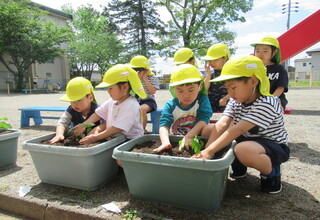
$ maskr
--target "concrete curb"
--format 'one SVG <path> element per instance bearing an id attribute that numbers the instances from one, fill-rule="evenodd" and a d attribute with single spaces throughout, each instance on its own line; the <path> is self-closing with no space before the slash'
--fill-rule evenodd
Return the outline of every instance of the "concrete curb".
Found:
<path id="1" fill-rule="evenodd" d="M 47 203 L 42 204 L 42 203 L 27 200 L 22 198 L 18 198 L 3 194 L 0 193 L 0 209 L 19 215 L 20 215 L 34 219 L 44 220 L 57 220 L 55 219 L 64 220 L 76 219 L 79 220 L 105 220 L 110 218 L 98 216 L 90 215 L 90 214 L 73 211 L 62 208 L 55 206 L 50 205 Z"/>

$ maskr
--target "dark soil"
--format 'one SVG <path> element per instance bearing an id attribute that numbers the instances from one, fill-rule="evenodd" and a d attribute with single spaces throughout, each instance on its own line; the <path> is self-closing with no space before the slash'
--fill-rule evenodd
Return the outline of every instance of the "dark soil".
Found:
<path id="1" fill-rule="evenodd" d="M 95 146 L 99 144 L 107 141 L 111 139 L 108 139 L 94 143 L 90 144 L 79 144 L 79 140 L 73 137 L 68 137 L 63 141 L 62 141 L 55 143 L 50 143 L 50 140 L 47 140 L 41 141 L 41 144 L 50 145 L 59 146 L 72 147 L 83 148 L 87 148 Z"/>
<path id="2" fill-rule="evenodd" d="M 154 141 L 149 141 L 139 144 L 135 145 L 131 150 L 133 152 L 143 153 L 152 154 L 163 155 L 170 156 L 183 157 L 190 158 L 194 153 L 190 146 L 188 150 L 182 151 L 184 152 L 179 151 L 179 146 L 178 142 L 171 142 L 172 147 L 171 149 L 167 149 L 157 153 L 153 151 L 153 150 L 157 148 L 161 145 L 161 141 L 159 140 L 152 140 Z M 212 159 L 215 159 L 222 158 L 228 149 L 224 149 L 214 155 L 216 156 Z"/>
<path id="3" fill-rule="evenodd" d="M 15 131 L 7 130 L 0 130 L 0 135 L 3 134 L 3 135 L 6 134 L 14 132 Z"/>

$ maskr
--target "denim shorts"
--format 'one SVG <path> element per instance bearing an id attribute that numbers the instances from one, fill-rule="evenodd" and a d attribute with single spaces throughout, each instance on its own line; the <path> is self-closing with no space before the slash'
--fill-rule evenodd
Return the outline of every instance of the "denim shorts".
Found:
<path id="1" fill-rule="evenodd" d="M 151 109 L 149 112 L 154 111 L 157 109 L 157 105 L 155 100 L 150 98 L 146 98 L 148 99 L 142 99 L 138 101 L 140 106 L 144 104 L 148 105 Z"/>

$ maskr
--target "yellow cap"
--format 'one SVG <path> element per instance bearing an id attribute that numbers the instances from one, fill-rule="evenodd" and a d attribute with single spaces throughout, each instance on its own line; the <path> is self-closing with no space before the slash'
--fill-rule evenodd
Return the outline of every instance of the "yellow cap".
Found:
<path id="1" fill-rule="evenodd" d="M 141 81 L 136 71 L 135 71 L 130 67 L 127 65 L 122 64 L 118 64 L 108 69 L 104 75 L 103 80 L 100 84 L 95 87 L 98 88 L 103 88 L 111 86 L 120 82 L 129 82 L 130 85 L 133 92 L 142 98 L 146 98 L 146 94 L 143 87 L 141 83 Z"/>
<path id="2" fill-rule="evenodd" d="M 156 75 L 152 72 L 151 72 L 150 68 L 150 64 L 148 59 L 144 56 L 140 55 L 133 57 L 130 62 L 129 66 L 132 68 L 143 68 L 149 70 L 150 70 L 149 76 L 150 75 Z"/>
<path id="3" fill-rule="evenodd" d="M 87 95 L 92 93 L 93 95 L 94 101 L 92 102 L 96 103 L 96 101 L 95 96 L 93 91 L 93 87 L 90 81 L 87 79 L 83 77 L 75 77 L 68 82 L 66 89 L 66 94 L 60 98 L 61 101 L 65 101 L 72 102 L 78 101 L 85 97 Z"/>
<path id="4" fill-rule="evenodd" d="M 260 83 L 259 86 L 259 90 L 261 94 L 267 96 L 271 96 L 270 92 L 270 83 L 266 73 L 266 69 L 262 61 L 257 57 L 253 56 L 249 55 L 251 56 L 241 56 L 233 58 L 226 62 L 223 68 L 220 76 L 214 79 L 210 80 L 211 82 L 224 81 L 238 78 L 243 77 L 250 77 L 255 76 L 259 79 Z"/>
<path id="5" fill-rule="evenodd" d="M 192 50 L 188 48 L 181 48 L 177 50 L 174 55 L 174 64 L 177 65 L 184 64 L 190 60 L 190 58 L 194 58 L 194 66 L 198 67 L 197 61 L 196 60 L 194 56 L 194 54 Z"/>
<path id="6" fill-rule="evenodd" d="M 176 95 L 173 89 L 174 86 L 183 85 L 183 84 L 192 83 L 203 81 L 203 79 L 199 71 L 194 65 L 188 64 L 181 64 L 174 69 L 171 74 L 169 86 L 170 86 L 170 91 L 174 98 Z M 206 90 L 203 82 L 200 92 L 201 93 L 206 94 Z"/>
<path id="7" fill-rule="evenodd" d="M 281 53 L 279 44 L 278 40 L 274 37 L 269 35 L 264 36 L 259 42 L 252 43 L 251 46 L 255 47 L 257 45 L 268 45 L 273 46 L 277 48 L 277 54 L 276 52 L 275 57 L 277 64 L 279 64 L 281 60 Z"/>
<path id="8" fill-rule="evenodd" d="M 206 56 L 202 57 L 202 60 L 214 60 L 218 59 L 222 57 L 227 57 L 229 60 L 230 56 L 230 51 L 228 47 L 225 44 L 219 43 L 211 46 L 207 51 L 207 52 Z"/>

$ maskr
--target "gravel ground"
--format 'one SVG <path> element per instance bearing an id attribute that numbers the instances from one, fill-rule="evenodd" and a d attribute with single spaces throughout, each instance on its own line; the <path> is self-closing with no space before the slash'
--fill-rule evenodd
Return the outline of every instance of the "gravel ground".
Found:
<path id="1" fill-rule="evenodd" d="M 21 149 L 23 141 L 53 132 L 55 128 L 56 120 L 44 120 L 44 124 L 39 126 L 32 126 L 20 129 L 23 134 L 19 137 L 18 157 L 16 166 L 0 171 L 0 194 L 17 197 L 19 186 L 32 186 L 33 188 L 29 194 L 24 197 L 25 200 L 51 205 L 108 219 L 122 219 L 121 215 L 113 214 L 104 210 L 101 205 L 106 203 L 113 202 L 119 206 L 122 211 L 128 210 L 131 214 L 135 209 L 138 214 L 137 219 L 259 219 L 320 219 L 320 147 L 319 143 L 320 125 L 320 88 L 310 88 L 306 89 L 291 89 L 288 94 L 289 106 L 293 107 L 293 114 L 285 115 L 286 127 L 289 134 L 289 145 L 291 149 L 291 159 L 282 165 L 282 171 L 283 189 L 281 193 L 274 195 L 265 194 L 259 191 L 260 184 L 259 173 L 253 169 L 249 169 L 249 175 L 244 179 L 235 181 L 229 178 L 227 182 L 227 191 L 221 207 L 217 213 L 213 214 L 195 212 L 153 203 L 131 198 L 123 172 L 119 173 L 118 177 L 97 191 L 90 192 L 42 183 L 39 179 L 31 158 L 29 152 Z M 16 128 L 20 128 L 20 112 L 17 108 L 31 106 L 64 106 L 68 103 L 58 101 L 62 93 L 58 94 L 0 94 L 0 102 L 2 106 L 0 112 L 0 117 L 8 117 L 12 125 Z M 164 103 L 172 97 L 167 90 L 159 90 L 156 95 L 159 107 L 163 107 Z M 97 91 L 96 94 L 99 104 L 110 97 L 105 91 Z M 212 118 L 219 118 L 220 114 L 216 114 Z"/>

